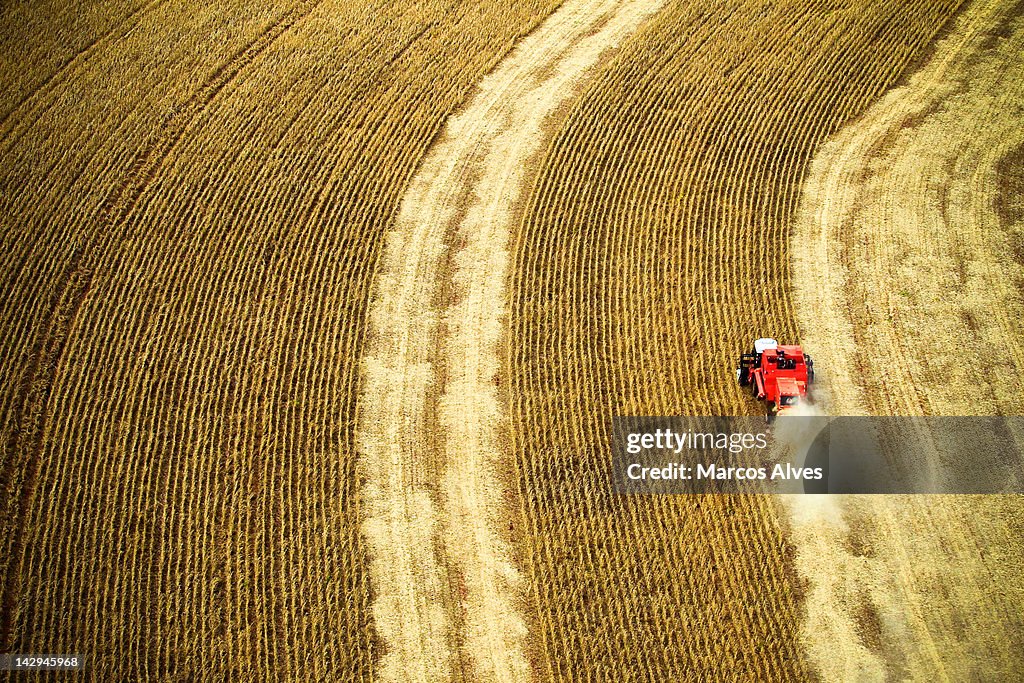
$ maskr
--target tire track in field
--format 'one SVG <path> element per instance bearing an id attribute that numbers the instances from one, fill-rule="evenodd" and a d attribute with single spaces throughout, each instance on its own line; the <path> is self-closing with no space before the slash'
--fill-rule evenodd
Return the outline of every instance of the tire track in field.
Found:
<path id="1" fill-rule="evenodd" d="M 389 232 L 371 306 L 358 434 L 367 518 L 363 528 L 370 547 L 375 624 L 387 648 L 380 668 L 384 680 L 444 680 L 452 677 L 458 660 L 473 680 L 527 680 L 531 674 L 525 651 L 526 624 L 519 612 L 522 581 L 501 528 L 509 520 L 503 474 L 513 467 L 500 439 L 499 346 L 506 299 L 507 243 L 517 206 L 527 188 L 531 161 L 542 149 L 545 125 L 604 55 L 661 5 L 653 1 L 571 0 L 528 36 L 482 83 L 464 110 L 449 121 L 442 137 L 410 184 L 393 231 Z"/>
<path id="2" fill-rule="evenodd" d="M 795 301 L 804 339 L 830 381 L 831 409 L 834 414 L 1019 414 L 1022 408 L 1018 379 L 1024 368 L 1024 346 L 1017 322 L 1024 313 L 1021 264 L 1011 256 L 1021 226 L 1001 224 L 992 190 L 999 186 L 998 163 L 1024 141 L 1019 122 L 1024 114 L 1024 23 L 1012 3 L 982 0 L 970 3 L 925 66 L 820 149 L 810 171 L 793 244 Z M 938 680 L 993 680 L 1018 676 L 1024 655 L 1024 585 L 1019 576 L 1021 505 L 997 496 L 842 497 L 824 514 L 808 501 L 791 501 L 798 568 L 810 584 L 804 638 L 813 662 L 826 680 L 843 680 L 870 672 L 891 677 Z M 943 462 L 937 454 L 921 453 L 942 476 L 955 478 L 957 463 Z"/>

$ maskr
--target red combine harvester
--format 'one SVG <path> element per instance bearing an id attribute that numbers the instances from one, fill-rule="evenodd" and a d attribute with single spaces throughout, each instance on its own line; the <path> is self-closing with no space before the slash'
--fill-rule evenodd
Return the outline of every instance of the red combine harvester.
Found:
<path id="1" fill-rule="evenodd" d="M 755 341 L 753 352 L 741 354 L 737 370 L 737 380 L 741 386 L 751 386 L 754 397 L 767 401 L 771 407 L 767 415 L 769 421 L 791 409 L 806 397 L 814 376 L 813 361 L 810 356 L 805 354 L 799 345 L 780 346 L 775 339 L 763 338 Z"/>

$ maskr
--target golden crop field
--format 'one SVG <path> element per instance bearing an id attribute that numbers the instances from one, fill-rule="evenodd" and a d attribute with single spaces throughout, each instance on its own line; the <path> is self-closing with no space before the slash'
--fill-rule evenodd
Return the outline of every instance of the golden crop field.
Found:
<path id="1" fill-rule="evenodd" d="M 987 0 L 716 2 L 709 0 L 312 0 L 292 3 L 52 1 L 0 4 L 0 544 L 0 653 L 82 654 L 87 680 L 597 681 L 974 679 L 1012 676 L 1022 662 L 1022 518 L 1013 499 L 796 502 L 773 496 L 625 496 L 614 493 L 608 475 L 612 415 L 754 414 L 760 409 L 732 376 L 736 355 L 760 335 L 805 342 L 818 356 L 835 410 L 940 413 L 953 405 L 912 403 L 949 373 L 916 371 L 921 358 L 941 356 L 921 317 L 955 317 L 968 339 L 991 345 L 1013 333 L 995 362 L 1019 376 L 1020 264 L 997 257 L 1019 241 L 1020 20 L 1012 3 Z M 897 374 L 851 374 L 843 338 L 863 335 L 899 358 Z M 1020 403 L 1014 376 L 1000 375 L 974 412 L 1010 412 Z M 971 296 L 944 301 L 942 262 L 953 261 Z M 891 315 L 893 297 L 918 285 L 916 302 Z M 905 206 L 898 232 L 885 222 Z M 823 205 L 847 222 L 823 220 Z"/>
<path id="2" fill-rule="evenodd" d="M 806 3 L 673 3 L 638 34 L 572 109 L 551 145 L 515 246 L 514 302 L 510 327 L 513 427 L 528 528 L 522 541 L 535 576 L 538 621 L 556 679 L 586 669 L 598 680 L 711 679 L 725 670 L 740 679 L 794 679 L 809 673 L 798 649 L 799 595 L 806 579 L 795 574 L 780 512 L 763 497 L 626 497 L 614 495 L 606 475 L 607 425 L 612 415 L 730 414 L 758 409 L 738 388 L 731 373 L 735 354 L 761 335 L 796 338 L 788 259 L 791 224 L 807 168 L 817 145 L 886 90 L 940 30 L 958 3 L 871 2 L 840 12 L 800 11 Z"/>
<path id="3" fill-rule="evenodd" d="M 256 7 L 246 3 L 96 3 L 83 20 L 75 3 L 4 5 L 2 165 L 2 434 L 0 651 L 82 652 L 95 680 L 370 679 L 381 647 L 371 627 L 365 551 L 358 524 L 353 427 L 365 304 L 383 232 L 394 219 L 402 190 L 439 128 L 471 88 L 554 4 L 485 2 L 458 13 L 423 3 L 303 3 Z"/>

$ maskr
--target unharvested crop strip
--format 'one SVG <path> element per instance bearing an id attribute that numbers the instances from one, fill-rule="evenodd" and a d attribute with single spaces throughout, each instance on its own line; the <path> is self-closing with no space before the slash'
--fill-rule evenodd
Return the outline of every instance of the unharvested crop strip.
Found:
<path id="1" fill-rule="evenodd" d="M 39 483 L 47 491 L 28 516 L 23 595 L 16 631 L 21 643 L 67 643 L 93 652 L 91 670 L 110 681 L 196 675 L 258 680 L 273 677 L 371 681 L 379 644 L 372 631 L 357 526 L 359 505 L 352 466 L 355 364 L 362 338 L 362 310 L 382 228 L 392 220 L 403 188 L 444 119 L 502 51 L 551 9 L 551 3 L 527 3 L 455 16 L 416 3 L 353 7 L 327 2 L 259 55 L 198 112 L 137 197 L 116 212 L 125 239 L 97 239 L 93 287 L 55 378 Z M 103 206 L 78 186 L 100 187 L 108 197 L 146 139 L 128 135 L 140 122 L 115 116 L 89 122 L 110 139 L 94 145 L 83 124 L 50 143 L 55 147 L 88 143 L 71 170 L 56 153 L 37 178 L 43 203 L 20 187 L 12 197 L 25 220 L 3 225 L 22 263 L 9 319 L 28 320 L 67 259 L 59 258 L 63 232 L 89 237 Z M 125 42 L 160 42 L 159 30 Z M 24 371 L 16 353 L 6 353 L 3 362 Z M 262 30 L 279 10 L 257 16 Z M 188 662 L 202 660 L 209 668 L 197 673 Z M 167 26 L 188 26 L 171 12 Z M 38 124 L 19 146 L 39 138 Z"/>
<path id="2" fill-rule="evenodd" d="M 19 112 L 25 105 L 55 89 L 62 79 L 81 62 L 87 61 L 91 55 L 109 47 L 112 37 L 125 31 L 126 26 L 166 0 L 151 0 L 148 2 L 142 3 L 119 21 L 112 24 L 108 30 L 93 39 L 81 49 L 63 60 L 49 75 L 23 95 L 6 113 L 0 120 L 0 145 L 6 145 L 11 131 L 7 126 L 9 121 L 17 121 L 17 125 L 27 129 L 37 120 L 38 116 L 30 118 Z"/>
<path id="3" fill-rule="evenodd" d="M 12 565 L 5 573 L 4 592 L 0 599 L 0 645 L 7 649 L 21 568 L 16 565 L 22 561 L 25 515 L 33 501 L 48 400 L 64 347 L 87 293 L 92 270 L 96 267 L 94 253 L 102 245 L 90 244 L 79 248 L 72 259 L 42 337 L 34 344 L 35 351 L 22 384 L 29 393 L 22 402 L 20 423 L 16 429 L 18 457 L 5 457 L 4 475 L 1 480 L 7 500 L 20 500 L 17 512 L 6 513 L 4 518 L 16 520 L 9 536 L 10 543 L 5 556 Z M 180 123 L 172 132 L 142 150 L 126 174 L 123 184 L 111 194 L 101 209 L 99 221 L 104 228 L 97 232 L 98 239 L 109 239 L 112 227 L 122 223 L 156 173 L 156 169 L 181 137 L 184 127 Z M 286 13 L 229 63 L 216 71 L 214 77 L 196 95 L 196 111 L 203 109 L 240 69 L 297 19 L 295 13 Z M 15 469 L 24 472 L 24 481 L 13 481 Z"/>

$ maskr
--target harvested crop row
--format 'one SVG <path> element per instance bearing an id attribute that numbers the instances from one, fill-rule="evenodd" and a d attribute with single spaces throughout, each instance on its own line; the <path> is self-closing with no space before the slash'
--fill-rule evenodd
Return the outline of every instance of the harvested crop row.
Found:
<path id="1" fill-rule="evenodd" d="M 1010 209 L 1020 188 L 1006 185 L 1020 176 L 1024 103 L 1024 23 L 1014 2 L 970 1 L 923 67 L 819 149 L 807 180 L 793 249 L 797 310 L 807 343 L 827 371 L 833 413 L 921 415 L 1021 414 L 1020 378 L 1024 368 L 1024 340 L 1018 323 L 1024 312 L 1024 269 L 1016 250 L 1024 225 L 1019 214 Z M 1018 497 L 929 497 L 842 500 L 832 548 L 799 548 L 806 579 L 817 582 L 815 557 L 847 558 L 859 568 L 841 590 L 824 591 L 808 606 L 815 615 L 854 612 L 875 615 L 874 652 L 844 652 L 832 646 L 827 628 L 807 632 L 820 669 L 829 679 L 846 680 L 870 659 L 892 678 L 990 680 L 1015 678 L 1024 664 L 1024 583 L 1020 560 L 1024 546 L 1024 516 Z M 914 455 L 953 486 L 973 465 L 970 453 L 960 453 L 951 461 L 925 450 Z M 848 558 L 849 547 L 861 548 L 858 558 Z M 836 560 L 820 571 L 834 571 Z"/>
<path id="2" fill-rule="evenodd" d="M 761 334 L 796 337 L 788 291 L 789 228 L 806 165 L 817 143 L 877 98 L 921 51 L 957 7 L 954 2 L 865 2 L 845 9 L 815 10 L 802 3 L 673 3 L 628 43 L 586 96 L 576 103 L 551 146 L 514 248 L 514 295 L 508 332 L 514 447 L 519 460 L 525 527 L 520 533 L 523 557 L 532 557 L 533 595 L 549 670 L 555 678 L 578 674 L 600 680 L 693 679 L 727 671 L 741 677 L 790 679 L 805 676 L 798 649 L 796 593 L 777 512 L 769 499 L 736 497 L 626 498 L 612 495 L 606 471 L 608 419 L 612 414 L 743 413 L 756 409 L 736 388 L 731 372 L 736 353 Z"/>
<path id="3" fill-rule="evenodd" d="M 0 190 L 3 194 L 0 400 L 3 458 L 0 474 L 0 535 L 3 539 L 2 651 L 81 652 L 95 679 L 370 679 L 379 646 L 373 632 L 353 468 L 357 364 L 364 333 L 364 310 L 382 233 L 394 219 L 402 191 L 443 122 L 486 72 L 557 3 L 482 3 L 458 13 L 417 3 L 298 3 L 264 7 L 165 2 L 149 6 L 123 30 L 96 29 L 102 49 L 73 49 L 27 84 L 0 134 Z"/>
<path id="4" fill-rule="evenodd" d="M 529 190 L 537 155 L 543 151 L 552 123 L 605 56 L 659 7 L 648 0 L 568 0 L 490 72 L 461 111 L 452 117 L 409 185 L 394 230 L 388 233 L 370 310 L 358 431 L 367 545 L 372 558 L 370 569 L 375 624 L 386 649 L 379 671 L 383 680 L 526 681 L 532 673 L 527 654 L 528 633 L 521 610 L 523 580 L 510 552 L 507 532 L 515 506 L 509 493 L 513 459 L 500 436 L 505 417 L 499 400 L 500 344 L 505 309 L 509 238 Z"/>

